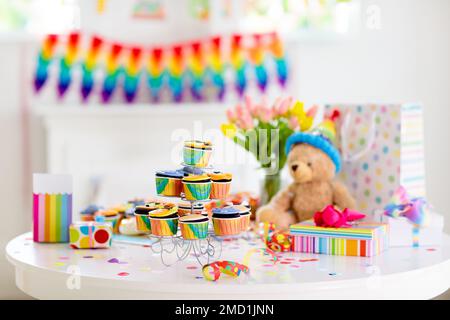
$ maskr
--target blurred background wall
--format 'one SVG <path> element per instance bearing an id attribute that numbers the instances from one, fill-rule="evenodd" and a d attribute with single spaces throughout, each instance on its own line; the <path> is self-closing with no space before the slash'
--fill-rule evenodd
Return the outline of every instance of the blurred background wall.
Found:
<path id="1" fill-rule="evenodd" d="M 292 66 L 292 82 L 289 90 L 292 95 L 309 103 L 326 102 L 384 102 L 388 103 L 421 102 L 425 107 L 425 120 L 426 166 L 428 198 L 438 211 L 450 219 L 447 181 L 450 181 L 450 153 L 448 140 L 450 136 L 450 86 L 450 21 L 448 17 L 450 6 L 449 0 L 361 0 L 361 27 L 358 35 L 339 40 L 319 41 L 312 40 L 287 43 L 287 50 Z M 0 236 L 0 245 L 3 249 L 11 238 L 31 229 L 31 173 L 47 171 L 47 151 L 46 136 L 43 123 L 37 116 L 31 116 L 29 133 L 23 131 L 23 124 L 27 119 L 35 100 L 30 92 L 30 82 L 35 61 L 36 40 L 27 36 L 0 36 L 0 144 L 1 148 L 0 167 L 0 199 L 5 208 L 0 214 L 3 221 Z M 13 270 L 2 254 L 0 258 L 0 298 L 24 298 L 23 294 L 15 288 Z M 135 31 L 120 27 L 120 6 L 111 14 L 115 15 L 117 30 L 109 29 L 109 25 L 95 24 L 96 28 L 108 30 L 111 36 L 129 36 L 132 41 Z M 198 119 L 214 127 L 222 121 L 220 113 L 186 115 L 184 123 Z M 196 24 L 183 25 L 183 20 L 176 20 L 176 30 L 183 30 L 182 35 L 187 37 L 198 36 L 201 31 Z M 369 21 L 373 8 L 380 8 L 380 28 Z M 162 136 L 174 128 L 169 125 L 153 128 Z M 170 114 L 160 113 L 158 117 L 159 121 L 168 121 Z M 154 163 L 148 162 L 149 171 L 153 171 Z M 171 124 L 179 127 L 182 119 Z M 149 136 L 149 143 L 159 144 Z M 87 13 L 92 9 L 85 5 Z"/>

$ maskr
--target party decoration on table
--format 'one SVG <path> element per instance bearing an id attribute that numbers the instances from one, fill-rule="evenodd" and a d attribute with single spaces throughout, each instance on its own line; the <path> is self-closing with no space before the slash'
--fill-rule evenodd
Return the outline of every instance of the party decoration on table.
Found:
<path id="1" fill-rule="evenodd" d="M 102 100 L 105 103 L 109 102 L 113 93 L 115 90 L 117 85 L 117 81 L 120 73 L 121 68 L 119 64 L 119 60 L 121 53 L 123 49 L 122 45 L 117 44 L 113 44 L 111 47 L 109 52 L 107 56 L 106 65 L 106 74 L 104 80 L 101 94 Z"/>
<path id="2" fill-rule="evenodd" d="M 263 258 L 269 256 L 271 257 L 271 263 L 272 261 L 274 265 L 275 264 L 277 263 L 279 259 L 275 252 L 272 250 L 268 248 L 254 248 L 246 252 L 243 260 L 243 264 L 245 265 L 249 265 L 251 257 L 258 252 Z"/>
<path id="3" fill-rule="evenodd" d="M 84 101 L 86 101 L 91 93 L 94 85 L 93 71 L 97 64 L 98 58 L 102 43 L 102 39 L 96 37 L 92 37 L 90 47 L 85 60 L 82 67 L 83 72 L 81 90 L 81 95 Z"/>
<path id="4" fill-rule="evenodd" d="M 60 98 L 64 96 L 72 81 L 71 72 L 72 67 L 76 61 L 79 49 L 80 35 L 79 33 L 71 33 L 68 37 L 65 55 L 61 58 L 60 63 L 60 70 L 58 82 L 58 92 Z"/>
<path id="5" fill-rule="evenodd" d="M 336 121 L 337 143 L 342 155 L 342 169 L 339 175 L 340 180 L 347 185 L 351 193 L 355 197 L 358 211 L 371 213 L 382 209 L 389 202 L 399 186 L 404 186 L 409 192 L 417 197 L 426 197 L 423 124 L 423 107 L 416 104 L 356 104 L 350 105 L 334 104 L 325 106 L 325 115 L 329 116 L 337 110 L 342 116 Z"/>
<path id="6" fill-rule="evenodd" d="M 287 233 L 278 231 L 273 234 L 267 242 L 266 244 L 268 249 L 269 249 L 275 252 L 287 252 L 291 251 L 291 236 Z"/>
<path id="7" fill-rule="evenodd" d="M 141 82 L 140 77 L 145 75 L 148 89 L 153 102 L 161 102 L 161 91 L 167 89 L 171 96 L 163 98 L 177 102 L 186 101 L 197 102 L 215 100 L 221 101 L 233 86 L 240 97 L 253 86 L 258 86 L 263 92 L 270 85 L 278 84 L 282 89 L 287 81 L 287 66 L 280 38 L 274 33 L 250 34 L 238 34 L 227 36 L 218 36 L 162 46 L 130 45 L 118 42 L 112 42 L 98 35 L 90 37 L 79 33 L 73 33 L 66 36 L 49 36 L 44 40 L 38 57 L 34 85 L 36 92 L 41 91 L 48 78 L 52 76 L 49 67 L 53 61 L 60 61 L 58 85 L 58 94 L 62 98 L 71 85 L 73 71 L 79 68 L 82 74 L 80 96 L 85 102 L 92 94 L 97 82 L 101 82 L 101 102 L 109 103 L 113 94 L 119 87 L 123 92 L 124 100 L 130 103 L 136 100 Z M 234 85 L 227 86 L 227 80 L 234 81 Z M 224 78 L 229 72 L 231 77 Z M 273 77 L 269 77 L 273 73 Z"/>
<path id="8" fill-rule="evenodd" d="M 333 205 L 329 205 L 321 211 L 317 212 L 314 216 L 314 221 L 317 227 L 334 228 L 348 228 L 352 226 L 352 222 L 363 219 L 367 216 L 366 215 L 352 210 L 346 209 L 343 211 L 341 211 Z"/>
<path id="9" fill-rule="evenodd" d="M 110 248 L 112 241 L 112 237 L 113 231 L 111 225 L 107 223 L 95 222 L 77 222 L 70 225 L 70 246 L 75 249 L 87 249 Z"/>
<path id="10" fill-rule="evenodd" d="M 108 0 L 97 0 L 97 3 L 96 10 L 98 14 L 103 14 L 105 12 L 106 6 L 106 1 Z"/>
<path id="11" fill-rule="evenodd" d="M 389 204 L 384 209 L 384 215 L 394 218 L 398 218 L 402 217 L 408 219 L 413 226 L 413 247 L 419 247 L 419 238 L 420 228 L 428 225 L 430 218 L 430 207 L 425 199 L 421 197 L 413 198 L 409 196 L 406 190 L 402 185 L 395 192 Z"/>
<path id="12" fill-rule="evenodd" d="M 294 133 L 286 140 L 285 151 L 288 156 L 287 160 L 291 177 L 294 181 L 285 189 L 277 194 L 268 205 L 261 207 L 257 212 L 257 220 L 275 223 L 281 230 L 286 230 L 291 224 L 311 219 L 319 211 L 330 204 L 334 204 L 341 208 L 356 209 L 355 201 L 345 185 L 336 179 L 336 175 L 341 169 L 341 159 L 339 151 L 334 144 L 336 133 L 333 119 L 326 118 L 323 122 L 309 130 Z"/>
<path id="13" fill-rule="evenodd" d="M 242 273 L 249 274 L 249 269 L 246 265 L 242 264 L 232 261 L 216 261 L 212 263 L 207 264 L 202 267 L 202 272 L 205 279 L 209 281 L 216 281 L 220 278 L 221 274 L 225 274 L 232 277 L 236 278 Z"/>
<path id="14" fill-rule="evenodd" d="M 329 228 L 316 226 L 314 220 L 309 220 L 304 222 L 292 225 L 290 228 L 290 234 L 292 237 L 292 251 L 297 252 L 322 254 L 346 256 L 354 256 L 369 257 L 377 255 L 388 249 L 389 245 L 388 240 L 388 225 L 383 223 L 377 223 L 363 222 L 344 228 Z"/>
<path id="15" fill-rule="evenodd" d="M 36 242 L 56 243 L 61 242 L 69 242 L 69 227 L 72 221 L 72 176 L 68 175 L 40 174 L 33 174 L 33 240 Z"/>
<path id="16" fill-rule="evenodd" d="M 58 41 L 58 35 L 49 35 L 43 40 L 42 47 L 39 53 L 34 82 L 34 88 L 36 92 L 39 92 L 46 82 L 48 78 L 48 74 L 49 70 L 48 69 L 51 62 L 55 55 L 55 49 L 57 45 Z"/>

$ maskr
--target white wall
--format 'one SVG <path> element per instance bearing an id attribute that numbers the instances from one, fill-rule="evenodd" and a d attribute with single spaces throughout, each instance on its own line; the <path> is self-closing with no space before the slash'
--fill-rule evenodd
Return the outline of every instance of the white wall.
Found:
<path id="1" fill-rule="evenodd" d="M 363 0 L 363 11 L 370 3 L 381 7 L 382 30 L 374 31 L 363 28 L 358 39 L 329 43 L 305 43 L 293 46 L 290 56 L 295 63 L 295 77 L 292 89 L 294 95 L 309 102 L 422 102 L 425 107 L 427 174 L 428 197 L 438 210 L 450 218 L 447 181 L 450 181 L 450 153 L 448 140 L 450 136 L 450 92 L 449 88 L 450 78 L 450 21 L 447 16 L 450 11 L 450 0 Z M 30 83 L 23 81 L 18 73 L 21 65 L 20 46 L 16 43 L 8 43 L 0 39 L 0 144 L 2 155 L 0 159 L 0 200 L 6 210 L 1 210 L 0 217 L 3 221 L 0 236 L 0 246 L 4 247 L 10 238 L 29 229 L 31 214 L 29 177 L 24 177 L 22 145 L 20 123 L 20 96 L 30 87 Z M 45 170 L 45 147 L 41 125 L 32 122 L 32 172 Z M 23 297 L 14 286 L 12 269 L 1 254 L 0 259 L 0 298 Z"/>

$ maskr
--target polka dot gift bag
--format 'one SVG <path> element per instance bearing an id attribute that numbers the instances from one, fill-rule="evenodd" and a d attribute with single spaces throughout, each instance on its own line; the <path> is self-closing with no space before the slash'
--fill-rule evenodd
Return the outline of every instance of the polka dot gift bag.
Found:
<path id="1" fill-rule="evenodd" d="M 417 105 L 377 105 L 373 104 L 359 105 L 325 105 L 325 112 L 328 116 L 339 110 L 339 116 L 336 122 L 338 130 L 338 144 L 342 153 L 343 165 L 340 178 L 350 189 L 358 204 L 358 209 L 367 214 L 372 214 L 384 208 L 389 202 L 396 189 L 402 184 L 412 195 L 419 197 L 425 197 L 424 153 L 422 107 Z"/>

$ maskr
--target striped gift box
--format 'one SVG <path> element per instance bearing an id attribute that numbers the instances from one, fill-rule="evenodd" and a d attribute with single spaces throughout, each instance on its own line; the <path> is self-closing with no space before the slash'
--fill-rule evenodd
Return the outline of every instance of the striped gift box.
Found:
<path id="1" fill-rule="evenodd" d="M 298 224 L 292 225 L 290 229 L 290 233 L 292 237 L 291 250 L 296 252 L 322 254 L 346 256 L 354 256 L 369 257 L 377 255 L 387 249 L 389 245 L 388 238 L 388 224 L 363 222 L 348 228 L 330 228 L 316 227 L 313 221 L 309 220 Z"/>
<path id="2" fill-rule="evenodd" d="M 69 227 L 72 222 L 72 177 L 69 175 L 35 174 L 33 176 L 33 238 L 35 242 L 58 243 L 62 243 L 69 242 Z"/>

